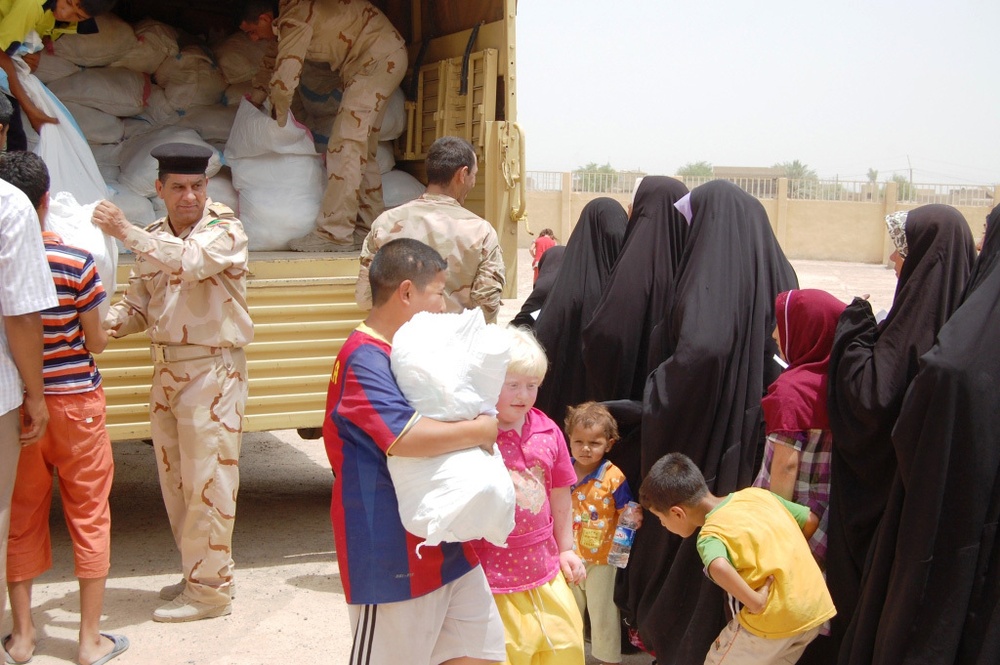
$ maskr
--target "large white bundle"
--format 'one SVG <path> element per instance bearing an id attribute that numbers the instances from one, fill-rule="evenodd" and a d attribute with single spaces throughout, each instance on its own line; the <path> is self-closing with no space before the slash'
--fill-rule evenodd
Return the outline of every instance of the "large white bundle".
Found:
<path id="1" fill-rule="evenodd" d="M 221 72 L 216 65 L 208 51 L 196 45 L 186 47 L 173 57 L 166 58 L 155 72 L 157 83 L 163 87 L 168 101 L 175 110 L 185 110 L 194 106 L 214 105 L 220 102 L 227 84 Z"/>
<path id="2" fill-rule="evenodd" d="M 98 168 L 100 175 L 109 187 L 113 184 L 117 185 L 120 178 L 121 172 L 120 167 L 115 165 L 107 165 L 98 163 Z"/>
<path id="3" fill-rule="evenodd" d="M 159 86 L 152 86 L 144 107 L 141 113 L 140 117 L 154 126 L 170 125 L 178 122 L 180 116 L 170 103 L 163 88 Z"/>
<path id="4" fill-rule="evenodd" d="M 119 167 L 121 156 L 121 144 L 116 144 L 90 145 L 94 159 L 99 166 L 112 166 Z"/>
<path id="5" fill-rule="evenodd" d="M 252 93 L 253 87 L 251 81 L 243 82 L 229 85 L 225 90 L 222 97 L 222 102 L 225 106 L 238 107 L 244 98 Z"/>
<path id="6" fill-rule="evenodd" d="M 132 26 L 114 14 L 108 13 L 95 17 L 99 32 L 91 34 L 66 34 L 53 41 L 54 54 L 81 66 L 88 67 L 107 66 L 125 56 L 136 44 L 136 36 Z"/>
<path id="7" fill-rule="evenodd" d="M 119 67 L 97 67 L 82 70 L 75 74 L 53 81 L 48 87 L 63 103 L 70 102 L 100 110 L 119 117 L 133 116 L 141 113 L 147 98 L 151 91 L 149 79 L 146 75 Z"/>
<path id="8" fill-rule="evenodd" d="M 127 139 L 132 137 L 149 131 L 154 128 L 153 124 L 148 120 L 140 116 L 136 117 L 123 118 L 124 128 L 124 133 L 123 138 Z"/>
<path id="9" fill-rule="evenodd" d="M 157 177 L 158 163 L 150 154 L 151 150 L 160 145 L 173 142 L 187 143 L 211 148 L 193 129 L 169 126 L 159 128 L 126 140 L 122 143 L 120 156 L 121 176 L 120 182 L 136 193 L 147 197 L 155 195 L 155 182 Z M 221 158 L 214 149 L 206 172 L 209 177 L 215 175 L 221 167 Z"/>
<path id="10" fill-rule="evenodd" d="M 59 191 L 50 197 L 50 205 L 46 221 L 46 228 L 58 234 L 65 244 L 87 250 L 93 255 L 97 271 L 109 295 L 99 308 L 102 321 L 109 309 L 111 300 L 110 296 L 115 290 L 118 249 L 113 238 L 102 233 L 91 221 L 97 201 L 84 205 L 79 204 L 69 192 Z"/>
<path id="11" fill-rule="evenodd" d="M 225 204 L 229 207 L 239 216 L 239 193 L 233 184 L 231 170 L 227 167 L 223 167 L 215 176 L 209 179 L 208 188 L 207 187 L 208 196 L 211 200 Z"/>
<path id="12" fill-rule="evenodd" d="M 486 324 L 479 308 L 455 314 L 419 313 L 397 331 L 393 339 L 391 366 L 398 385 L 410 404 L 420 415 L 447 421 L 468 420 L 482 413 L 495 413 L 494 408 L 504 381 L 509 357 L 509 338 L 499 326 Z M 396 493 L 401 521 L 409 532 L 426 539 L 426 544 L 434 545 L 444 541 L 459 542 L 481 538 L 502 546 L 514 526 L 515 495 L 512 480 L 495 445 L 491 455 L 478 448 L 423 458 L 389 456 L 388 465 Z"/>
<path id="13" fill-rule="evenodd" d="M 379 137 L 381 141 L 394 140 L 403 134 L 406 128 L 406 123 L 405 96 L 401 88 L 397 88 L 390 96 L 386 103 L 387 107 L 382 122 L 379 133 Z"/>
<path id="14" fill-rule="evenodd" d="M 379 167 L 379 172 L 383 174 L 387 173 L 395 167 L 394 151 L 392 143 L 387 141 L 383 141 L 378 143 L 376 157 Z"/>
<path id="15" fill-rule="evenodd" d="M 263 59 L 271 43 L 264 41 L 252 41 L 243 31 L 237 31 L 213 47 L 215 58 L 222 73 L 228 84 L 235 84 L 250 81 L 254 76 L 260 67 Z"/>
<path id="16" fill-rule="evenodd" d="M 405 171 L 394 169 L 382 175 L 383 202 L 386 209 L 396 207 L 419 197 L 425 192 L 426 188 L 420 181 Z"/>
<path id="17" fill-rule="evenodd" d="M 43 49 L 40 53 L 39 63 L 34 73 L 37 78 L 44 83 L 48 84 L 59 79 L 79 72 L 81 68 L 77 65 L 65 59 L 50 53 Z"/>
<path id="18" fill-rule="evenodd" d="M 194 107 L 181 114 L 177 123 L 178 126 L 187 127 L 197 130 L 201 137 L 207 141 L 220 141 L 224 142 L 228 140 L 231 128 L 236 116 L 237 107 L 216 106 L 202 106 Z"/>
<path id="19" fill-rule="evenodd" d="M 66 101 L 64 105 L 74 118 L 89 143 L 94 144 L 111 144 L 120 142 L 124 136 L 125 122 L 117 116 L 89 107 Z"/>
<path id="20" fill-rule="evenodd" d="M 325 183 L 325 173 L 307 130 L 293 121 L 283 127 L 245 99 L 239 107 L 225 151 L 225 158 L 232 171 L 234 184 L 239 193 L 240 218 L 248 237 L 250 250 L 287 250 L 289 240 L 305 235 L 314 228 Z"/>
<path id="21" fill-rule="evenodd" d="M 18 78 L 23 88 L 34 104 L 43 112 L 59 120 L 58 124 L 46 123 L 42 126 L 40 137 L 31 130 L 30 124 L 26 123 L 25 130 L 30 149 L 40 156 L 47 165 L 51 184 L 50 188 L 52 192 L 69 191 L 79 202 L 90 203 L 106 198 L 107 190 L 90 147 L 75 121 L 62 103 L 30 71 L 28 66 L 18 55 L 13 60 Z"/>
<path id="22" fill-rule="evenodd" d="M 121 58 L 112 63 L 112 66 L 120 66 L 139 72 L 150 74 L 154 73 L 162 62 L 168 57 L 174 56 L 179 52 L 177 31 L 169 25 L 150 19 L 145 19 L 134 25 L 134 30 L 137 41 L 130 51 Z"/>

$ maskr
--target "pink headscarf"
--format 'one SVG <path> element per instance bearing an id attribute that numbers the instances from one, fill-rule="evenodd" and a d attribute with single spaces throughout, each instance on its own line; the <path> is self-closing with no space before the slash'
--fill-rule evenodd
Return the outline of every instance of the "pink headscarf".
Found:
<path id="1" fill-rule="evenodd" d="M 814 429 L 829 429 L 827 398 L 828 366 L 837 323 L 846 305 L 824 290 L 802 289 L 780 293 L 776 298 L 775 309 L 782 353 L 790 366 L 771 385 L 762 401 L 767 433 L 804 431 Z"/>

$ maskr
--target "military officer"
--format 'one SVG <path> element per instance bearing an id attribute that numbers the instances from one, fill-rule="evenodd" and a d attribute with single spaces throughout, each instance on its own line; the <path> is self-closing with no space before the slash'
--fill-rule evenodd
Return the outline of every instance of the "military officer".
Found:
<path id="1" fill-rule="evenodd" d="M 372 307 L 368 270 L 374 255 L 382 245 L 398 237 L 416 238 L 438 251 L 447 261 L 446 295 L 448 311 L 453 312 L 480 307 L 488 323 L 495 322 L 501 302 L 501 295 L 505 282 L 505 267 L 496 232 L 490 224 L 462 206 L 467 195 L 475 186 L 478 169 L 477 157 L 471 144 L 459 137 L 446 136 L 438 139 L 429 148 L 426 160 L 428 183 L 426 192 L 417 199 L 385 212 L 376 219 L 362 246 L 360 258 L 361 268 L 356 288 L 356 302 L 366 310 Z"/>
<path id="2" fill-rule="evenodd" d="M 154 369 L 150 399 L 151 428 L 162 493 L 174 538 L 181 555 L 184 580 L 161 589 L 161 598 L 171 601 L 154 611 L 154 621 L 178 622 L 230 615 L 233 583 L 232 537 L 239 480 L 238 462 L 247 392 L 247 368 L 243 349 L 254 337 L 246 300 L 248 242 L 241 223 L 227 206 L 208 200 L 206 171 L 211 152 L 210 148 L 170 142 L 150 152 L 160 165 L 155 189 L 166 205 L 167 216 L 144 229 L 131 224 L 114 204 L 102 200 L 94 210 L 93 221 L 103 232 L 118 239 L 136 255 L 124 298 L 111 307 L 103 325 L 114 338 L 145 331 L 149 334 Z"/>

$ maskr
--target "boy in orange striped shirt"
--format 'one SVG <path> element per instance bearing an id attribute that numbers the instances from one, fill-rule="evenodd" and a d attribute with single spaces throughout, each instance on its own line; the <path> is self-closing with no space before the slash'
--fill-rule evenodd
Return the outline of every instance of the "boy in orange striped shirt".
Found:
<path id="1" fill-rule="evenodd" d="M 73 541 L 76 574 L 80 586 L 81 620 L 77 661 L 83 665 L 102 665 L 129 648 L 126 637 L 99 632 L 106 578 L 110 567 L 110 512 L 108 500 L 113 477 L 111 443 L 105 427 L 105 400 L 100 376 L 91 353 L 100 353 L 108 343 L 97 308 L 106 296 L 91 255 L 83 250 L 63 245 L 57 234 L 43 230 L 43 239 L 59 302 L 57 307 L 43 311 L 44 344 L 43 369 L 45 401 L 50 414 L 49 426 L 39 442 L 21 449 L 13 495 L 7 566 L 7 576 L 14 630 L 2 640 L 8 663 L 27 663 L 34 654 L 36 631 L 31 615 L 31 592 L 34 579 L 52 566 L 49 527 L 53 469 L 57 469 L 65 518 Z M 36 210 L 43 228 L 48 205 L 49 173 L 43 161 L 34 153 L 14 152 L 0 155 L 0 177 L 24 191 Z"/>

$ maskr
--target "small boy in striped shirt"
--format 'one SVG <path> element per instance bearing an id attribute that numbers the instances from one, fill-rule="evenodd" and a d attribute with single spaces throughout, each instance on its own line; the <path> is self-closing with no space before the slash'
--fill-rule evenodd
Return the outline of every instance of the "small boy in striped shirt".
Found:
<path id="1" fill-rule="evenodd" d="M 22 190 L 38 212 L 47 256 L 60 305 L 42 312 L 44 335 L 43 373 L 45 398 L 51 421 L 39 442 L 21 449 L 13 495 L 7 566 L 7 577 L 14 628 L 3 644 L 7 662 L 26 663 L 33 657 L 37 633 L 31 615 L 31 593 L 33 580 L 52 566 L 49 526 L 53 469 L 57 469 L 63 509 L 73 543 L 76 575 L 80 586 L 81 620 L 77 662 L 94 665 L 106 663 L 129 647 L 126 637 L 99 632 L 105 586 L 110 564 L 110 512 L 108 499 L 114 474 L 111 444 L 105 425 L 105 399 L 100 376 L 91 353 L 101 353 L 108 342 L 97 308 L 106 296 L 90 252 L 62 244 L 58 235 L 43 229 L 48 206 L 49 174 L 43 160 L 31 152 L 16 152 L 0 155 L 0 177 Z"/>

